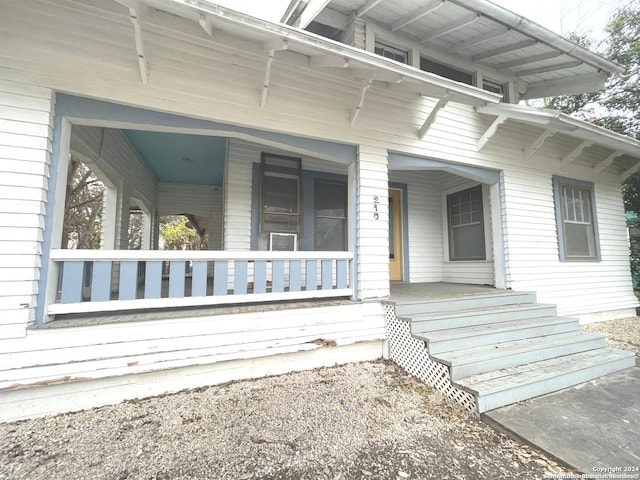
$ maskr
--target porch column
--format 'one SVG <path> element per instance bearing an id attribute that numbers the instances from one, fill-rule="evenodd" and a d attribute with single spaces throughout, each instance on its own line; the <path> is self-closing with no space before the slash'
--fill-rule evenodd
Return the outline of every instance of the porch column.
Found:
<path id="1" fill-rule="evenodd" d="M 387 150 L 366 145 L 359 145 L 356 167 L 357 182 L 356 201 L 356 211 L 357 215 L 356 228 L 357 256 L 355 260 L 358 283 L 358 299 L 363 300 L 388 297 L 390 292 L 389 279 L 388 197 L 388 163 Z"/>

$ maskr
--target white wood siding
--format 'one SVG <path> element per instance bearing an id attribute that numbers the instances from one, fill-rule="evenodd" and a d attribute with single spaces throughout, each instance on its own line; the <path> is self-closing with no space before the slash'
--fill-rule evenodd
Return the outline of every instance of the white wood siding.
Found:
<path id="1" fill-rule="evenodd" d="M 30 85 L 155 110 L 362 146 L 358 174 L 361 190 L 356 202 L 359 213 L 359 251 L 363 256 L 358 268 L 362 299 L 388 295 L 387 241 L 378 226 L 386 224 L 386 201 L 381 204 L 382 214 L 378 223 L 372 221 L 371 201 L 374 194 L 386 196 L 386 150 L 503 170 L 504 180 L 506 267 L 510 288 L 539 290 L 543 300 L 557 299 L 561 312 L 603 311 L 634 306 L 627 260 L 621 198 L 616 166 L 597 177 L 590 167 L 608 155 L 607 149 L 589 148 L 573 164 L 561 167 L 559 160 L 579 143 L 559 134 L 547 140 L 542 148 L 525 163 L 521 154 L 543 131 L 512 122 L 506 122 L 480 152 L 475 143 L 494 119 L 474 113 L 473 108 L 452 102 L 442 109 L 423 141 L 416 134 L 435 102 L 377 82 L 368 91 L 357 121 L 350 127 L 350 113 L 358 99 L 361 81 L 310 66 L 308 57 L 285 51 L 276 53 L 266 108 L 259 108 L 266 59 L 261 45 L 234 39 L 221 30 L 212 39 L 195 23 L 159 12 L 141 21 L 149 70 L 149 84 L 140 81 L 131 23 L 126 8 L 114 2 L 61 0 L 53 2 L 35 1 L 3 4 L 0 82 Z M 596 182 L 596 206 L 598 210 L 603 262 L 572 264 L 558 262 L 550 177 L 553 173 Z M 227 210 L 225 248 L 248 249 L 248 237 L 242 233 L 241 218 L 247 220 L 251 205 L 245 200 L 236 206 L 227 192 L 226 206 L 236 210 Z M 534 277 L 530 272 L 532 252 L 540 252 L 544 274 L 565 286 L 553 290 L 543 277 Z M 12 122 L 32 115 L 33 109 L 11 107 L 6 114 Z M 248 178 L 249 166 L 229 165 L 228 178 Z M 16 185 L 16 178 L 4 193 L 16 201 L 29 194 Z M 23 161 L 25 152 L 4 149 L 7 160 Z M 578 297 L 575 281 L 586 278 Z M 526 218 L 537 218 L 535 233 Z"/>
<path id="2" fill-rule="evenodd" d="M 15 81 L 0 80 L 0 339 L 25 336 L 27 325 L 33 321 L 38 287 L 39 271 L 43 237 L 44 219 L 52 136 L 52 118 L 54 111 L 53 95 L 50 89 Z"/>
<path id="3" fill-rule="evenodd" d="M 381 303 L 366 303 L 292 309 L 284 309 L 195 317 L 175 317 L 171 319 L 33 330 L 26 338 L 0 341 L 0 393 L 24 386 L 79 380 L 87 380 L 241 359 L 248 359 L 279 354 L 325 348 L 318 339 L 340 346 L 385 338 L 384 308 Z"/>

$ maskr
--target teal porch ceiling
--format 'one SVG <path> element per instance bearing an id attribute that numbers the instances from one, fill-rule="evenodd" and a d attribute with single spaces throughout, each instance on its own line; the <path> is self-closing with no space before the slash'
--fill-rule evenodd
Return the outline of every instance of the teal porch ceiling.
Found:
<path id="1" fill-rule="evenodd" d="M 124 134 L 145 164 L 160 182 L 221 186 L 223 182 L 223 175 L 226 152 L 226 139 L 219 137 L 133 130 L 123 130 Z"/>

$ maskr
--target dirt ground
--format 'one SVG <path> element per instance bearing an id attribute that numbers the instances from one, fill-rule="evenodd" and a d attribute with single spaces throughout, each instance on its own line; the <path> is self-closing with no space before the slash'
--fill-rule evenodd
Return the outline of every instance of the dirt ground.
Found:
<path id="1" fill-rule="evenodd" d="M 0 480 L 100 480 L 172 480 L 201 479 L 265 480 L 434 479 L 541 479 L 546 474 L 572 473 L 544 455 L 497 432 L 423 384 L 404 373 L 392 363 L 379 361 L 341 366 L 204 388 L 80 412 L 0 425 Z M 632 350 L 640 357 L 640 317 L 586 325 L 583 329 L 607 334 L 611 346 Z"/>
<path id="2" fill-rule="evenodd" d="M 143 479 L 148 480 L 173 479 L 279 479 L 283 480 L 316 479 L 342 480 L 353 479 L 537 479 L 548 473 L 566 472 L 549 458 L 498 433 L 393 365 L 382 361 L 347 365 L 204 388 L 75 413 L 0 425 L 0 480 L 74 479 Z"/>

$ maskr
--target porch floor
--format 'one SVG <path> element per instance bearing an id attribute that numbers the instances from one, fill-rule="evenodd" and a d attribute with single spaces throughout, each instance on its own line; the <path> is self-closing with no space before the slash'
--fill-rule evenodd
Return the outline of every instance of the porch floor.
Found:
<path id="1" fill-rule="evenodd" d="M 440 300 L 450 298 L 455 298 L 478 295 L 489 295 L 494 294 L 499 295 L 511 292 L 508 290 L 498 289 L 489 285 L 481 285 L 438 282 L 425 282 L 423 283 L 392 283 L 390 291 L 391 300 L 397 304 L 401 304 L 412 303 L 422 301 Z"/>

